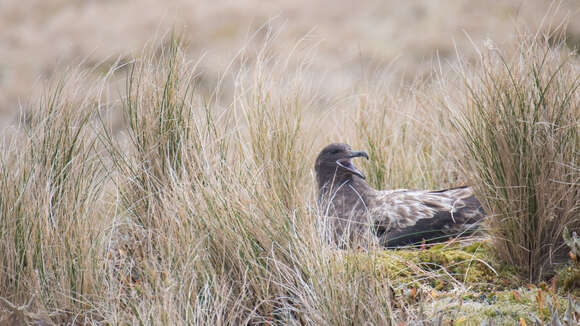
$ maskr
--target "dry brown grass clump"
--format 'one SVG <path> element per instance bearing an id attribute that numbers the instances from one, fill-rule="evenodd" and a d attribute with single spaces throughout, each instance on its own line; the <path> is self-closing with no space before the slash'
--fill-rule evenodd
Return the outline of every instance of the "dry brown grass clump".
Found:
<path id="1" fill-rule="evenodd" d="M 78 80 L 71 74 L 46 92 L 46 96 L 38 101 L 37 110 L 24 118 L 9 139 L 4 139 L 0 162 L 0 291 L 3 298 L 15 303 L 34 302 L 33 307 L 39 310 L 59 311 L 62 307 L 78 311 L 90 311 L 94 299 L 102 296 L 101 283 L 105 281 L 105 275 L 100 271 L 105 261 L 106 234 L 105 229 L 108 222 L 102 205 L 104 198 L 103 192 L 107 173 L 101 161 L 97 137 L 92 124 L 99 103 L 92 97 L 87 95 L 89 90 L 74 89 Z"/>
<path id="2" fill-rule="evenodd" d="M 342 324 L 347 321 L 387 323 L 392 319 L 389 291 L 376 295 L 377 287 L 387 288 L 387 282 L 358 267 L 345 267 L 319 235 L 308 177 L 309 161 L 302 158 L 311 145 L 301 120 L 312 100 L 300 79 L 279 70 L 283 65 L 263 51 L 256 54 L 256 62 L 233 74 L 236 86 L 234 103 L 226 107 L 215 101 L 218 96 L 204 97 L 196 93 L 195 65 L 186 58 L 173 40 L 157 60 L 147 59 L 137 62 L 128 75 L 127 92 L 123 107 L 127 125 L 127 144 L 123 145 L 108 133 L 103 134 L 116 174 L 114 179 L 120 199 L 117 218 L 123 223 L 115 228 L 116 240 L 112 247 L 111 284 L 120 291 L 108 303 L 116 309 L 106 309 L 101 312 L 107 320 L 119 318 L 133 323 L 210 324 L 280 323 L 285 324 Z"/>
<path id="3" fill-rule="evenodd" d="M 515 266 L 531 281 L 537 281 L 553 275 L 554 265 L 568 252 L 563 240 L 563 231 L 565 227 L 576 230 L 580 227 L 580 74 L 578 56 L 566 47 L 564 42 L 548 45 L 549 35 L 532 38 L 525 38 L 511 51 L 492 49 L 483 53 L 475 69 L 467 68 L 460 72 L 465 83 L 461 86 L 463 98 L 460 105 L 464 107 L 455 120 L 455 125 L 463 142 L 465 157 L 461 162 L 463 169 L 472 175 L 474 184 L 490 216 L 489 222 L 490 232 L 494 236 L 498 253 L 505 261 Z"/>

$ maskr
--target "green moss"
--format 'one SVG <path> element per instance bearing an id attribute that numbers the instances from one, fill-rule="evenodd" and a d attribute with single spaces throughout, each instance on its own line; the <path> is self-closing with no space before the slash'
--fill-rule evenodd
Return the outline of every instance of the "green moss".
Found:
<path id="1" fill-rule="evenodd" d="M 420 306 L 430 318 L 442 318 L 443 324 L 464 325 L 479 325 L 484 321 L 499 325 L 520 325 L 520 318 L 532 325 L 532 318 L 539 318 L 547 322 L 551 315 L 548 305 L 547 295 L 561 314 L 566 304 L 566 292 L 580 288 L 580 267 L 568 265 L 557 273 L 557 286 L 550 284 L 526 285 L 525 281 L 518 278 L 516 270 L 512 267 L 501 263 L 496 259 L 490 244 L 483 242 L 476 242 L 466 245 L 439 244 L 425 249 L 381 250 L 370 252 L 352 252 L 346 255 L 346 267 L 353 268 L 387 281 L 395 291 L 395 304 Z"/>
<path id="2" fill-rule="evenodd" d="M 514 278 L 509 270 L 502 269 L 498 273 L 499 264 L 495 263 L 491 257 L 488 243 L 476 242 L 465 246 L 438 244 L 427 249 L 389 250 L 382 250 L 371 253 L 357 253 L 349 257 L 350 262 L 357 260 L 366 261 L 363 268 L 371 268 L 378 277 L 388 279 L 395 287 L 412 285 L 419 286 L 427 285 L 436 290 L 444 290 L 452 288 L 454 284 L 467 283 L 474 287 L 488 289 L 500 289 L 514 285 Z"/>
<path id="3" fill-rule="evenodd" d="M 570 292 L 577 297 L 580 296 L 580 264 L 575 263 L 564 266 L 558 269 L 556 273 L 556 282 L 558 289 L 565 293 Z"/>
<path id="4" fill-rule="evenodd" d="M 434 299 L 426 305 L 427 314 L 433 316 L 444 314 L 444 324 L 452 320 L 456 322 L 460 321 L 460 325 L 479 325 L 484 321 L 499 325 L 520 325 L 520 318 L 530 325 L 533 317 L 547 322 L 551 316 L 551 312 L 548 306 L 548 295 L 561 316 L 566 306 L 566 298 L 552 293 L 548 293 L 534 286 L 529 286 L 510 290 L 496 291 L 486 293 L 470 292 L 459 295 L 444 295 Z M 540 312 L 539 296 L 542 296 L 542 312 Z"/>

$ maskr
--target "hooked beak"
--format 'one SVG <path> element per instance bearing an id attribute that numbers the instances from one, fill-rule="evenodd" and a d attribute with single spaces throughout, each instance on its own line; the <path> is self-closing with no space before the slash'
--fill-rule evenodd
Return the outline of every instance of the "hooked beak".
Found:
<path id="1" fill-rule="evenodd" d="M 366 179 L 365 175 L 358 169 L 353 165 L 350 159 L 351 158 L 358 157 L 365 157 L 368 161 L 369 157 L 368 154 L 364 151 L 352 151 L 352 149 L 349 153 L 349 158 L 343 159 L 338 160 L 336 161 L 337 165 L 358 176 L 363 179 Z"/>
<path id="2" fill-rule="evenodd" d="M 352 151 L 352 149 L 349 153 L 349 157 L 351 158 L 358 157 L 364 157 L 368 160 L 369 159 L 369 155 L 364 151 Z"/>

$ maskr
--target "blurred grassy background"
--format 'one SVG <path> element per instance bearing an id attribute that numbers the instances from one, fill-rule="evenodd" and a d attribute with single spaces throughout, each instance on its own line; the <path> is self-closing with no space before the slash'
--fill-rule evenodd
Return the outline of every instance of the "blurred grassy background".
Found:
<path id="1" fill-rule="evenodd" d="M 394 0 L 357 2 L 343 0 L 313 4 L 309 1 L 273 1 L 243 0 L 239 1 L 133 0 L 120 1 L 98 0 L 83 1 L 73 0 L 2 0 L 0 6 L 0 127 L 13 122 L 21 104 L 40 95 L 39 81 L 53 76 L 64 68 L 79 65 L 90 68 L 99 63 L 102 69 L 93 70 L 97 79 L 120 57 L 128 61 L 148 43 L 163 39 L 160 35 L 173 28 L 184 37 L 192 58 L 205 57 L 200 65 L 200 74 L 208 89 L 212 90 L 220 74 L 242 47 L 259 48 L 263 42 L 260 35 L 250 37 L 258 27 L 269 21 L 280 33 L 269 49 L 276 54 L 288 54 L 303 37 L 302 47 L 315 48 L 308 71 L 314 79 L 323 79 L 321 92 L 330 97 L 368 81 L 368 75 L 380 68 L 395 67 L 392 73 L 407 81 L 430 74 L 433 56 L 437 55 L 444 61 L 455 61 L 456 46 L 466 58 L 473 58 L 476 52 L 470 42 L 479 45 L 489 38 L 499 44 L 513 40 L 517 26 L 534 30 L 569 21 L 567 32 L 569 42 L 580 42 L 579 2 L 572 0 L 562 1 L 556 15 L 551 15 L 547 21 L 542 21 L 551 3 L 543 0 L 525 1 L 518 0 L 484 1 L 455 0 L 440 2 L 426 0 L 403 2 Z"/>

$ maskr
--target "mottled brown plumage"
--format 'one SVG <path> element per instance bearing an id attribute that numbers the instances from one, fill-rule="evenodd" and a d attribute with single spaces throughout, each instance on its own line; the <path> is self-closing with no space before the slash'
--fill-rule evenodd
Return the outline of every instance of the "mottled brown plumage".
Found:
<path id="1" fill-rule="evenodd" d="M 484 217 L 484 212 L 470 187 L 461 187 L 437 191 L 399 189 L 393 190 L 375 190 L 366 183 L 364 174 L 352 164 L 352 158 L 359 157 L 369 158 L 365 151 L 353 151 L 349 145 L 336 143 L 325 147 L 318 156 L 315 166 L 319 191 L 319 205 L 322 214 L 327 220 L 329 235 L 337 244 L 345 244 L 355 242 L 359 244 L 377 243 L 386 247 L 396 247 L 420 243 L 424 240 L 428 242 L 443 241 L 451 237 L 471 234 Z"/>

